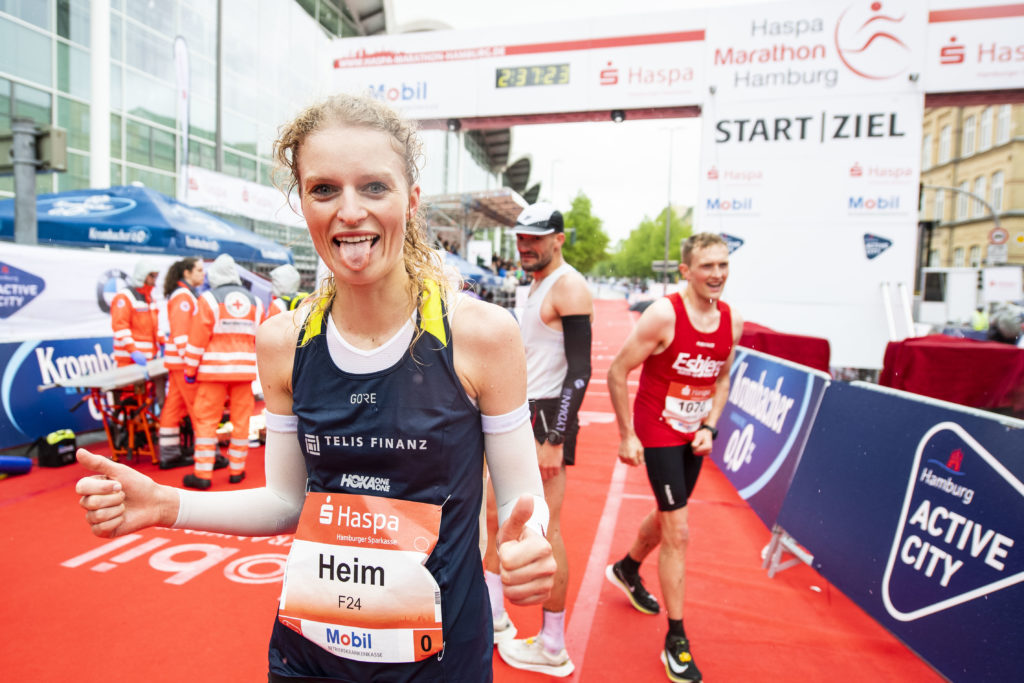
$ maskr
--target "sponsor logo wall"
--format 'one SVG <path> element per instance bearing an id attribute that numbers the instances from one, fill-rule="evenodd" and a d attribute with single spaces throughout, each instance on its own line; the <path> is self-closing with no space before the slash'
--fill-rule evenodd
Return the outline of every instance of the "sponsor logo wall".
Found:
<path id="1" fill-rule="evenodd" d="M 835 366 L 880 367 L 888 333 L 880 291 L 882 282 L 912 282 L 916 229 L 923 90 L 909 75 L 921 73 L 926 12 L 919 2 L 837 3 L 793 2 L 751 7 L 741 21 L 722 9 L 708 15 L 708 94 L 704 102 L 701 174 L 695 218 L 697 230 L 726 233 L 744 245 L 733 250 L 729 299 L 750 319 L 788 332 L 829 338 Z"/>

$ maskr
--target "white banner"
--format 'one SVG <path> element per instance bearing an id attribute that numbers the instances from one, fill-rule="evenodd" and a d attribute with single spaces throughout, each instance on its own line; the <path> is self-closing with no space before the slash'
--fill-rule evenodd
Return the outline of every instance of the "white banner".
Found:
<path id="1" fill-rule="evenodd" d="M 704 111 L 704 131 L 698 205 L 695 212 L 696 229 L 725 234 L 733 249 L 727 298 L 747 319 L 785 332 L 829 338 L 834 366 L 880 367 L 888 332 L 881 294 L 881 283 L 913 283 L 923 97 L 915 93 L 868 100 L 852 96 L 751 102 L 709 100 Z"/>
<path id="2" fill-rule="evenodd" d="M 336 40 L 337 56 L 333 62 L 335 89 L 350 92 L 368 92 L 414 118 L 427 119 L 586 111 L 616 108 L 687 106 L 699 102 L 705 90 L 702 65 L 704 12 L 690 11 L 663 14 L 606 18 L 460 31 L 441 31 Z"/>
<path id="3" fill-rule="evenodd" d="M 125 283 L 138 261 L 144 258 L 160 270 L 153 294 L 155 300 L 162 301 L 164 272 L 178 257 L 173 257 L 93 250 L 30 246 L 0 242 L 0 342 L 86 338 L 112 335 L 109 307 L 110 300 Z"/>
<path id="4" fill-rule="evenodd" d="M 283 224 L 306 227 L 297 195 L 292 194 L 290 205 L 280 190 L 276 188 L 215 172 L 199 167 L 189 166 L 187 170 L 189 181 L 188 203 L 192 206 L 220 211 L 226 213 L 244 216 L 258 220 Z"/>
<path id="5" fill-rule="evenodd" d="M 931 0 L 929 7 L 925 88 L 927 92 L 952 92 L 1024 88 L 1024 4 L 1010 0 L 986 0 L 982 3 L 972 3 L 965 0 Z"/>

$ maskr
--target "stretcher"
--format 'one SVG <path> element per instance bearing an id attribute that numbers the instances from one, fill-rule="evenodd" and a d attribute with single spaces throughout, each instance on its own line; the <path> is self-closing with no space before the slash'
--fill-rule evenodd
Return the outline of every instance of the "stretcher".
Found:
<path id="1" fill-rule="evenodd" d="M 154 444 L 154 433 L 157 427 L 155 380 L 161 380 L 167 374 L 162 357 L 148 361 L 146 368 L 135 364 L 66 379 L 59 379 L 53 383 L 39 386 L 40 391 L 55 387 L 75 388 L 89 393 L 88 397 L 100 415 L 112 453 L 112 459 L 119 462 L 122 458 L 132 460 L 149 455 L 154 465 L 159 462 L 158 451 Z"/>

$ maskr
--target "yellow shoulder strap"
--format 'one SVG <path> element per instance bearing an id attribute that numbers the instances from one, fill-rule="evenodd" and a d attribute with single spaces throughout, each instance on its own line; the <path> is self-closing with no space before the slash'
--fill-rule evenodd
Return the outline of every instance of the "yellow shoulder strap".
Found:
<path id="1" fill-rule="evenodd" d="M 442 345 L 447 345 L 447 339 L 443 319 L 444 315 L 439 287 L 435 281 L 428 279 L 425 283 L 426 290 L 422 296 L 420 307 L 421 326 L 424 331 L 430 334 L 440 341 Z M 305 345 L 320 332 L 326 309 L 322 303 L 318 302 L 316 306 L 310 313 L 309 318 L 305 327 L 301 344 Z"/>
<path id="2" fill-rule="evenodd" d="M 447 345 L 447 341 L 443 319 L 444 315 L 439 287 L 434 280 L 426 280 L 425 284 L 426 290 L 422 296 L 420 308 L 421 326 L 424 331 L 430 334 L 440 341 L 442 345 Z"/>
<path id="3" fill-rule="evenodd" d="M 322 327 L 323 319 L 326 313 L 326 302 L 319 300 L 315 305 L 312 311 L 310 312 L 309 317 L 305 326 L 301 345 L 305 345 L 321 331 Z"/>

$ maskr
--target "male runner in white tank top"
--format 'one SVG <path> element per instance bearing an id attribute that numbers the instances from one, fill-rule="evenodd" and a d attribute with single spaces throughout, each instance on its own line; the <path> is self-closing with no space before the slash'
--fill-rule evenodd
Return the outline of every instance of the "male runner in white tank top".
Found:
<path id="1" fill-rule="evenodd" d="M 593 309 L 590 291 L 583 276 L 563 260 L 561 248 L 565 240 L 563 216 L 551 204 L 534 204 L 522 212 L 515 227 L 518 251 L 523 269 L 532 274 L 533 282 L 520 325 L 526 353 L 527 385 L 539 465 L 550 515 L 547 533 L 557 564 L 554 587 L 547 601 L 543 603 L 543 624 L 539 636 L 520 640 L 502 639 L 499 632 L 504 626 L 514 638 L 515 630 L 504 611 L 500 591 L 500 579 L 493 572 L 497 565 L 496 556 L 489 563 L 487 576 L 496 628 L 496 639 L 501 657 L 512 667 L 562 677 L 573 673 L 574 667 L 564 646 L 564 622 L 568 575 L 565 547 L 560 528 L 560 514 L 566 486 L 566 466 L 574 463 L 578 427 L 577 416 L 590 376 L 591 328 Z"/>

